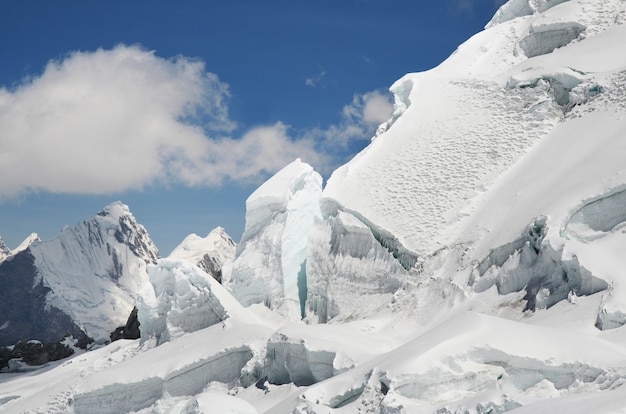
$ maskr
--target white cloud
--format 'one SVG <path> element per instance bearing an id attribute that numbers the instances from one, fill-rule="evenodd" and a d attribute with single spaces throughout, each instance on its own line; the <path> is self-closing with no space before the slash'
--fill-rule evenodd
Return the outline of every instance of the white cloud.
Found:
<path id="1" fill-rule="evenodd" d="M 324 78 L 327 73 L 327 71 L 323 68 L 321 66 L 319 72 L 315 75 L 305 80 L 305 85 L 311 87 L 316 87 L 322 85 L 323 83 Z"/>
<path id="2" fill-rule="evenodd" d="M 377 126 L 389 119 L 393 111 L 393 105 L 388 94 L 384 94 L 378 91 L 374 91 L 359 96 L 356 103 L 353 100 L 353 105 L 362 108 L 362 118 L 365 123 L 373 126 Z"/>
<path id="3" fill-rule="evenodd" d="M 276 170 L 298 156 L 322 163 L 322 157 L 316 154 L 310 141 L 292 141 L 287 135 L 287 128 L 282 124 L 251 130 L 238 140 L 226 136 L 235 129 L 235 124 L 228 116 L 228 86 L 220 81 L 216 75 L 206 72 L 202 62 L 184 57 L 164 59 L 139 47 L 119 46 L 111 50 L 73 53 L 58 61 L 50 62 L 40 76 L 26 80 L 15 89 L 0 88 L 0 177 L 0 197 L 7 198 L 34 191 L 82 194 L 102 194 L 142 188 L 155 183 L 180 182 L 186 185 L 219 185 L 224 179 L 242 180 Z"/>
<path id="4" fill-rule="evenodd" d="M 377 91 L 354 95 L 353 101 L 343 108 L 340 122 L 325 129 L 293 131 L 283 123 L 254 128 L 236 137 L 231 136 L 236 126 L 228 114 L 229 88 L 216 75 L 206 72 L 203 62 L 183 57 L 164 59 L 137 46 L 119 46 L 114 49 L 72 53 L 60 60 L 50 62 L 41 75 L 26 80 L 14 89 L 0 89 L 0 200 L 39 191 L 74 194 L 108 194 L 140 189 L 157 184 L 181 184 L 189 186 L 217 186 L 227 181 L 260 181 L 296 158 L 302 158 L 323 172 L 328 172 L 342 162 L 349 144 L 372 137 L 377 125 L 389 118 L 392 108 L 388 95 Z"/>
<path id="5" fill-rule="evenodd" d="M 378 126 L 389 119 L 393 111 L 393 107 L 390 94 L 377 91 L 373 91 L 362 94 L 355 94 L 351 103 L 343 107 L 341 122 L 324 130 L 316 130 L 317 134 L 322 136 L 327 148 L 336 145 L 344 147 L 353 141 L 370 139 L 374 134 Z"/>
<path id="6" fill-rule="evenodd" d="M 223 138 L 210 142 L 206 151 L 199 152 L 197 156 L 184 158 L 185 164 L 179 165 L 177 172 L 188 184 L 219 184 L 226 179 L 241 181 L 257 180 L 259 175 L 274 173 L 297 158 L 301 158 L 305 161 L 322 168 L 327 164 L 326 157 L 316 151 L 314 141 L 309 139 L 293 140 L 288 133 L 288 127 L 279 121 L 276 125 L 253 128 L 239 139 Z M 212 168 L 205 168 L 208 164 Z"/>

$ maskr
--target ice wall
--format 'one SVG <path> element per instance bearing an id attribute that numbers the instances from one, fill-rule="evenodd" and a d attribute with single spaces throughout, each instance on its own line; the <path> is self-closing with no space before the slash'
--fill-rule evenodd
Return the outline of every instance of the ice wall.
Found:
<path id="1" fill-rule="evenodd" d="M 553 52 L 557 48 L 563 47 L 579 37 L 586 27 L 576 22 L 561 22 L 539 25 L 532 25 L 529 30 L 527 36 L 520 40 L 520 46 L 525 54 L 529 58 Z"/>
<path id="2" fill-rule="evenodd" d="M 505 22 L 520 17 L 531 15 L 534 13 L 539 13 L 547 10 L 561 3 L 563 3 L 570 0 L 510 0 L 500 7 L 490 22 L 486 25 L 486 29 Z"/>
<path id="3" fill-rule="evenodd" d="M 246 202 L 246 223 L 244 233 L 233 262 L 224 273 L 224 283 L 244 306 L 256 303 L 263 303 L 270 308 L 275 309 L 290 317 L 297 319 L 302 317 L 298 284 L 298 277 L 306 257 L 307 235 L 315 220 L 321 218 L 319 199 L 322 189 L 322 177 L 309 165 L 298 159 L 277 173 L 254 192 Z"/>
<path id="4" fill-rule="evenodd" d="M 512 242 L 494 249 L 474 270 L 470 282 L 476 291 L 481 292 L 495 285 L 500 294 L 504 295 L 514 292 L 525 291 L 526 309 L 532 310 L 550 307 L 572 295 L 580 296 L 593 294 L 607 289 L 608 285 L 605 281 L 595 276 L 581 265 L 576 257 L 564 257 L 563 252 L 556 250 L 544 239 L 546 232 L 546 218 L 541 217 L 529 225 L 522 236 Z"/>
<path id="5" fill-rule="evenodd" d="M 142 341 L 154 336 L 159 344 L 175 339 L 185 333 L 193 332 L 225 320 L 228 316 L 226 309 L 214 292 L 217 282 L 209 275 L 187 261 L 171 259 L 161 259 L 158 263 L 147 268 L 151 285 L 143 289 L 138 300 L 138 314 L 142 335 Z"/>
<path id="6" fill-rule="evenodd" d="M 358 315 L 363 316 L 390 301 L 393 295 L 403 284 L 409 273 L 395 257 L 374 236 L 370 228 L 350 213 L 340 211 L 323 221 L 319 220 L 311 230 L 309 236 L 306 266 L 307 288 L 307 309 L 315 315 L 313 319 L 320 323 L 325 323 L 334 318 Z"/>

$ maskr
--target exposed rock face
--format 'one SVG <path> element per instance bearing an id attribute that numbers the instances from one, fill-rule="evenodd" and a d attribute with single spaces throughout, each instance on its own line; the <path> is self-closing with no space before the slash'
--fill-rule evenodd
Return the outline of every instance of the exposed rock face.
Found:
<path id="1" fill-rule="evenodd" d="M 59 342 L 44 344 L 38 341 L 20 341 L 11 348 L 0 348 L 0 371 L 6 370 L 10 372 L 14 372 L 19 371 L 20 362 L 32 366 L 42 365 L 48 362 L 66 358 L 74 354 L 74 350 L 66 344 Z M 16 363 L 10 363 L 13 359 Z"/>
<path id="2" fill-rule="evenodd" d="M 205 271 L 209 274 L 216 280 L 221 283 L 222 281 L 222 264 L 215 257 L 211 256 L 207 252 L 202 258 L 196 265 Z"/>
<path id="3" fill-rule="evenodd" d="M 46 296 L 50 290 L 41 279 L 37 280 L 37 269 L 34 265 L 34 257 L 28 249 L 0 264 L 0 285 L 4 288 L 0 289 L 0 313 L 2 320 L 0 320 L 0 346 L 10 346 L 21 340 L 36 339 L 44 343 L 51 343 L 59 341 L 68 333 L 78 340 L 88 335 L 65 313 L 53 306 L 46 306 Z"/>
<path id="4" fill-rule="evenodd" d="M 140 323 L 138 317 L 138 311 L 137 307 L 134 307 L 125 325 L 118 328 L 110 334 L 111 342 L 121 339 L 136 339 L 140 338 L 140 328 L 139 330 Z"/>

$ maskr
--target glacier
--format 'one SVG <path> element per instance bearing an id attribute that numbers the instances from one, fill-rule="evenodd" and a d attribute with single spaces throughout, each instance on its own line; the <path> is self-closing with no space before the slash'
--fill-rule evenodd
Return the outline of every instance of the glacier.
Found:
<path id="1" fill-rule="evenodd" d="M 36 371 L 0 378 L 0 409 L 4 412 L 81 412 L 192 413 L 213 412 L 219 403 L 227 410 L 244 413 L 531 413 L 617 413 L 626 407 L 626 287 L 625 278 L 626 169 L 624 165 L 626 115 L 626 3 L 621 0 L 509 0 L 481 32 L 464 42 L 451 56 L 431 71 L 407 74 L 390 86 L 396 104 L 391 118 L 379 127 L 369 146 L 332 173 L 326 184 L 312 167 L 298 159 L 274 175 L 248 198 L 245 229 L 232 258 L 222 263 L 222 285 L 198 265 L 197 255 L 144 260 L 134 296 L 143 330 L 141 340 L 121 340 Z M 101 219 L 113 226 L 119 205 Z M 0 264 L 28 262 L 22 252 Z M 38 241 L 24 251 L 29 252 L 47 243 Z M 123 245 L 140 245 L 128 236 Z M 190 247 L 198 237 L 181 243 Z"/>

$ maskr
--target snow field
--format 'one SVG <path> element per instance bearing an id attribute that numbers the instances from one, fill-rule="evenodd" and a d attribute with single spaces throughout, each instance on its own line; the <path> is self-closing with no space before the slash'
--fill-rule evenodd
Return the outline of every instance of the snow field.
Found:
<path id="1" fill-rule="evenodd" d="M 547 90 L 505 89 L 496 84 L 471 80 L 456 80 L 429 73 L 410 75 L 414 87 L 410 97 L 411 105 L 386 133 L 380 136 L 353 161 L 333 173 L 323 193 L 323 197 L 334 200 L 341 209 L 357 211 L 376 225 L 394 234 L 405 247 L 423 257 L 442 247 L 448 242 L 445 230 L 450 222 L 493 178 L 550 130 L 561 115 L 560 109 L 551 100 Z M 429 113 L 426 118 L 419 113 Z"/>

